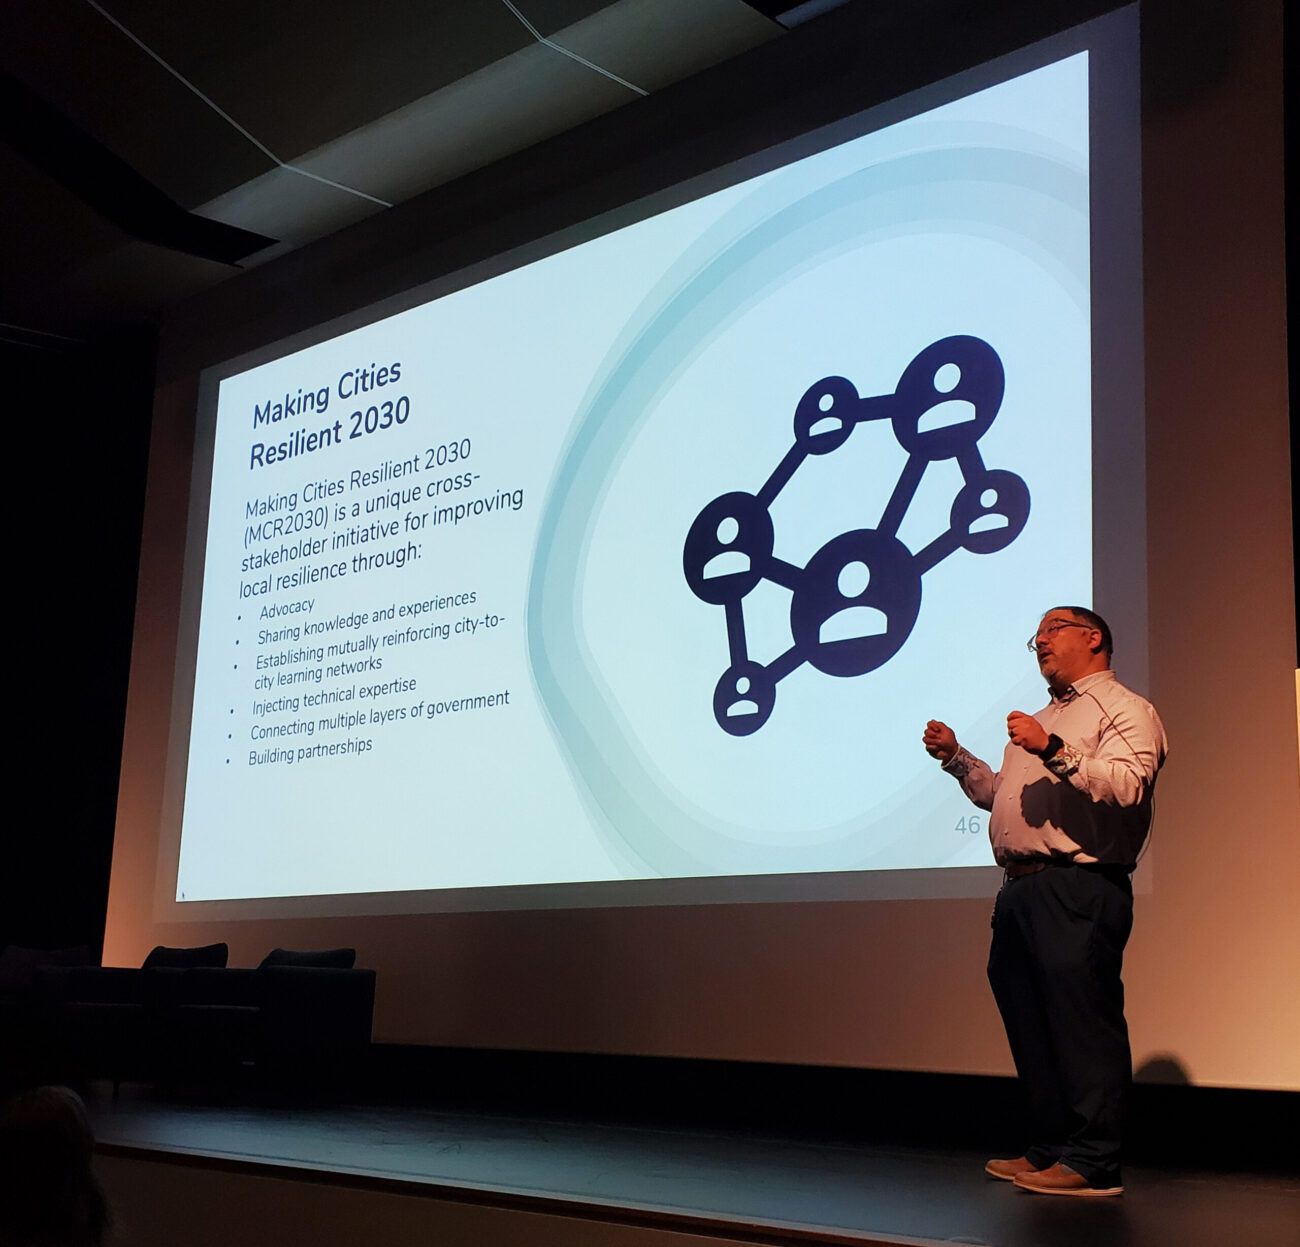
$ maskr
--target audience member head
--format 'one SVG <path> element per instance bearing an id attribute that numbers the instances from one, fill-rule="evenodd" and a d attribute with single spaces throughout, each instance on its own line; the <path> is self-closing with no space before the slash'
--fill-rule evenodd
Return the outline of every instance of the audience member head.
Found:
<path id="1" fill-rule="evenodd" d="M 42 1087 L 15 1095 L 0 1111 L 0 1167 L 8 1193 L 0 1203 L 0 1243 L 17 1247 L 97 1247 L 104 1242 L 109 1222 L 108 1205 L 93 1171 L 93 1132 L 83 1103 L 76 1093 L 64 1087 Z"/>

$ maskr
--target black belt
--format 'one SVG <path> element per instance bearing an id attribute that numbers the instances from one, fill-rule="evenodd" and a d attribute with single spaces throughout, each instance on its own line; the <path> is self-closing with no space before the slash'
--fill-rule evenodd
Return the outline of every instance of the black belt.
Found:
<path id="1" fill-rule="evenodd" d="M 1067 856 L 1039 858 L 1014 859 L 1004 863 L 1003 868 L 1007 879 L 1012 880 L 1038 873 L 1050 867 L 1073 867 L 1100 874 L 1108 878 L 1127 879 L 1134 868 L 1119 864 L 1092 862 L 1079 862 Z"/>

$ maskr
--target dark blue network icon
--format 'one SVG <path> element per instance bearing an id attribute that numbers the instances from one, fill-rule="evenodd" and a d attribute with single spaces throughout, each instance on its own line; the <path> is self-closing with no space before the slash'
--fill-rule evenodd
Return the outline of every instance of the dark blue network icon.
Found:
<path id="1" fill-rule="evenodd" d="M 987 341 L 965 335 L 944 338 L 921 350 L 904 371 L 893 394 L 862 398 L 849 380 L 834 375 L 815 382 L 800 399 L 794 413 L 794 442 L 758 493 L 728 492 L 706 504 L 692 524 L 683 549 L 683 571 L 690 589 L 701 601 L 724 608 L 730 661 L 714 689 L 713 713 L 721 729 L 742 737 L 761 729 L 773 712 L 778 683 L 805 662 L 828 676 L 855 677 L 880 668 L 897 654 L 912 632 L 920 611 L 923 574 L 958 549 L 984 555 L 1003 550 L 1021 534 L 1030 511 L 1030 491 L 1018 474 L 985 467 L 978 444 L 997 416 L 1006 388 L 1002 361 Z M 826 542 L 802 568 L 776 557 L 771 505 L 807 457 L 830 454 L 844 445 L 857 425 L 886 419 L 908 458 L 876 527 L 846 531 Z M 947 529 L 915 554 L 896 536 L 929 463 L 955 459 L 964 482 L 950 506 Z M 790 590 L 791 647 L 765 666 L 748 656 L 743 602 L 764 579 Z"/>

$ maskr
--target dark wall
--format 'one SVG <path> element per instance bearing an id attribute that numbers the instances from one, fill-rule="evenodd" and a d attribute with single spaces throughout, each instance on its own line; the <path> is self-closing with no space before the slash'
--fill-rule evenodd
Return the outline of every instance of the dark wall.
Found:
<path id="1" fill-rule="evenodd" d="M 132 635 L 157 332 L 148 328 L 118 333 L 94 344 L 10 333 L 0 337 L 0 375 L 7 379 L 12 538 L 6 551 L 13 693 L 7 700 L 15 744 L 7 768 L 13 790 L 0 869 L 0 944 L 52 947 L 102 942 Z"/>
<path id="2" fill-rule="evenodd" d="M 1300 30 L 1300 14 L 1293 5 L 1283 9 L 1284 48 L 1284 123 L 1285 197 L 1293 205 L 1300 202 L 1300 174 L 1296 157 L 1285 158 L 1285 152 L 1294 152 L 1300 140 L 1300 92 L 1296 84 L 1296 71 L 1300 63 L 1294 50 Z M 1300 670 L 1300 459 L 1293 430 L 1292 443 L 1292 522 L 1296 572 L 1297 636 L 1296 666 Z M 1289 325 L 1300 325 L 1300 232 L 1293 225 L 1287 225 L 1287 308 Z M 1289 397 L 1294 431 L 1295 412 L 1300 409 L 1300 370 L 1297 366 L 1294 346 L 1289 345 Z"/>

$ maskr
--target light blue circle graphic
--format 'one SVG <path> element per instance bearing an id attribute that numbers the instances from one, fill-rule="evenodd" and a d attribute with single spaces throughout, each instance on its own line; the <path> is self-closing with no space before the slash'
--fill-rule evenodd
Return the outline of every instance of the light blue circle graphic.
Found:
<path id="1" fill-rule="evenodd" d="M 786 176 L 765 176 L 685 251 L 646 298 L 607 354 L 577 414 L 543 509 L 528 588 L 527 631 L 530 667 L 552 731 L 610 855 L 633 876 L 695 876 L 870 868 L 887 857 L 897 835 L 890 817 L 918 794 L 906 784 L 875 805 L 866 793 L 861 813 L 817 826 L 796 845 L 753 835 L 745 824 L 704 806 L 677 787 L 642 745 L 583 639 L 582 602 L 587 558 L 603 497 L 633 439 L 685 371 L 704 356 L 727 328 L 808 272 L 843 255 L 908 239 L 977 239 L 1014 253 L 1086 317 L 1089 297 L 1088 178 L 1085 170 L 1060 159 L 1006 145 L 1006 130 L 997 126 L 997 141 L 914 151 L 858 169 L 792 200 Z M 728 696 L 770 692 L 747 665 L 729 672 Z M 790 428 L 791 410 L 775 400 L 771 410 L 752 413 L 751 419 Z M 909 358 L 875 361 L 897 378 Z M 719 488 L 756 488 L 759 483 L 721 480 Z M 828 371 L 810 361 L 805 385 Z M 685 533 L 671 532 L 663 537 L 679 549 Z M 733 541 L 745 521 L 724 525 Z M 723 516 L 710 520 L 720 541 Z M 953 557 L 972 558 L 973 543 Z M 956 384 L 945 374 L 936 385 Z M 765 696 L 763 718 L 773 711 Z M 700 689 L 703 703 L 715 693 Z"/>

